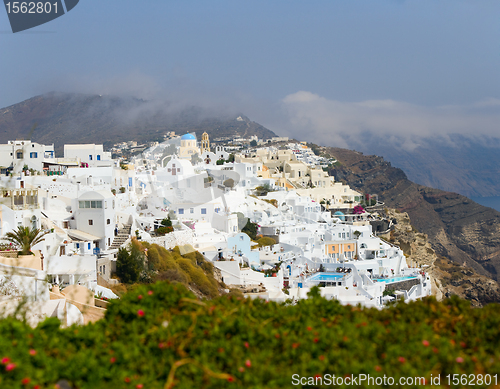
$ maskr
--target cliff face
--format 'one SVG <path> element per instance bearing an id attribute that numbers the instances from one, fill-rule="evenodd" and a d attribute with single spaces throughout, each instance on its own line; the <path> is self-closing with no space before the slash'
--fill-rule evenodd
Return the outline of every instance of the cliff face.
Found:
<path id="1" fill-rule="evenodd" d="M 383 212 L 385 217 L 393 221 L 393 229 L 384 237 L 391 242 L 402 248 L 407 258 L 408 265 L 422 268 L 431 275 L 432 291 L 433 295 L 439 300 L 453 295 L 457 295 L 470 301 L 473 306 L 480 307 L 487 303 L 500 301 L 500 291 L 498 283 L 490 278 L 479 274 L 469 267 L 457 264 L 436 253 L 429 242 L 427 234 L 416 231 L 412 224 L 408 213 L 385 208 Z"/>
<path id="2" fill-rule="evenodd" d="M 418 230 L 427 234 L 433 249 L 439 255 L 447 258 L 457 264 L 471 269 L 480 274 L 496 280 L 500 269 L 500 213 L 490 208 L 484 207 L 461 195 L 419 185 L 409 181 L 402 170 L 393 167 L 381 157 L 364 155 L 358 152 L 337 148 L 329 148 L 325 150 L 335 156 L 342 165 L 332 169 L 331 172 L 337 180 L 346 182 L 355 189 L 365 193 L 375 194 L 389 207 L 408 213 L 412 224 Z"/>

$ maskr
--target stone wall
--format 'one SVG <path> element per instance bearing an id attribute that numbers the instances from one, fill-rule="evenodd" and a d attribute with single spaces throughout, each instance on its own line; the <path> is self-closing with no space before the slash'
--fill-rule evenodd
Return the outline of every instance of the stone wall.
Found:
<path id="1" fill-rule="evenodd" d="M 174 231 L 161 237 L 152 237 L 146 241 L 153 244 L 157 244 L 167 249 L 171 249 L 177 246 L 189 245 L 193 245 L 193 235 L 192 231 L 185 230 L 181 231 Z"/>
<path id="2" fill-rule="evenodd" d="M 417 278 L 413 279 L 402 281 L 389 284 L 386 284 L 386 290 L 404 290 L 408 291 L 415 285 L 419 284 L 420 280 Z"/>

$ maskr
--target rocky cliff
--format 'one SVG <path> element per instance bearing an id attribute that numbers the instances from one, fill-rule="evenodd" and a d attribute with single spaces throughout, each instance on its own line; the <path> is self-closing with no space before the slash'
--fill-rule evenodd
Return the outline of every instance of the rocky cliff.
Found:
<path id="1" fill-rule="evenodd" d="M 469 267 L 459 265 L 436 253 L 429 242 L 428 235 L 418 231 L 412 226 L 410 217 L 407 212 L 402 212 L 392 209 L 385 208 L 382 215 L 393 222 L 393 227 L 390 232 L 383 237 L 402 248 L 407 258 L 408 265 L 419 267 L 428 272 L 431 277 L 433 295 L 439 300 L 454 295 L 470 300 L 473 306 L 480 307 L 487 303 L 500 301 L 500 289 L 498 283 L 490 278 L 479 274 Z"/>
<path id="2" fill-rule="evenodd" d="M 358 152 L 339 148 L 325 148 L 324 150 L 336 157 L 342 165 L 331 168 L 330 172 L 338 180 L 349 184 L 355 189 L 364 193 L 375 194 L 389 207 L 403 212 L 407 212 L 415 229 L 428 235 L 432 248 L 438 255 L 448 259 L 454 263 L 479 274 L 496 280 L 500 271 L 500 213 L 490 208 L 484 207 L 461 195 L 419 185 L 409 181 L 403 171 L 392 166 L 381 157 L 364 155 Z"/>

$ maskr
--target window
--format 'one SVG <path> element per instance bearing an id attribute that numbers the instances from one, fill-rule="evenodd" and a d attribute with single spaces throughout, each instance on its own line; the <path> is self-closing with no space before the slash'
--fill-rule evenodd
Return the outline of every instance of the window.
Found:
<path id="1" fill-rule="evenodd" d="M 23 159 L 23 153 L 21 152 L 17 152 L 16 154 L 16 158 L 19 159 Z"/>
<path id="2" fill-rule="evenodd" d="M 102 200 L 98 200 L 100 201 L 79 201 L 79 207 L 80 209 L 85 208 L 102 208 Z"/>
<path id="3" fill-rule="evenodd" d="M 194 208 L 190 208 L 190 213 L 193 214 L 194 212 Z"/>
<path id="4" fill-rule="evenodd" d="M 93 225 L 93 220 L 88 220 L 89 225 Z"/>
<path id="5" fill-rule="evenodd" d="M 92 158 L 92 155 L 89 155 L 89 159 L 91 162 Z"/>
<path id="6" fill-rule="evenodd" d="M 80 244 L 78 243 L 76 243 L 76 248 L 79 249 L 80 248 Z"/>
<path id="7" fill-rule="evenodd" d="M 107 223 L 109 226 L 110 222 L 110 219 L 107 219 Z"/>
<path id="8" fill-rule="evenodd" d="M 201 214 L 204 215 L 206 214 L 206 208 L 202 208 L 201 210 Z"/>
<path id="9" fill-rule="evenodd" d="M 88 250 L 92 249 L 91 248 L 91 243 L 88 243 Z"/>
<path id="10" fill-rule="evenodd" d="M 128 186 L 131 187 L 132 187 L 133 182 L 132 181 L 132 177 L 129 177 L 128 182 Z"/>
<path id="11" fill-rule="evenodd" d="M 97 161 L 100 161 L 101 160 L 100 155 L 97 155 L 96 157 Z"/>
<path id="12" fill-rule="evenodd" d="M 178 210 L 178 214 L 180 214 L 180 215 L 184 214 L 184 209 L 183 208 L 179 208 Z"/>
<path id="13" fill-rule="evenodd" d="M 105 264 L 104 266 L 103 264 L 103 274 L 106 274 Z"/>
<path id="14" fill-rule="evenodd" d="M 37 152 L 31 152 L 30 154 L 30 158 L 39 158 L 37 156 Z"/>

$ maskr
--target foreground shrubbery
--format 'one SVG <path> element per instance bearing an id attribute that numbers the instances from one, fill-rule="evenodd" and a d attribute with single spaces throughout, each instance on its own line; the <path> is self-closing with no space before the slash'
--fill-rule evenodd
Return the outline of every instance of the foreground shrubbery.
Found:
<path id="1" fill-rule="evenodd" d="M 203 302 L 198 300 L 180 284 L 157 283 L 143 286 L 127 294 L 119 301 L 110 303 L 105 319 L 89 326 L 60 329 L 57 319 L 48 319 L 35 330 L 14 319 L 0 320 L 2 364 L 0 368 L 0 388 L 51 388 L 61 379 L 67 379 L 75 388 L 170 388 L 229 388 L 292 388 L 292 375 L 313 376 L 329 373 L 339 375 L 364 373 L 374 376 L 406 377 L 454 374 L 497 373 L 500 367 L 499 335 L 500 314 L 498 305 L 490 305 L 482 309 L 471 309 L 467 301 L 452 299 L 439 304 L 433 299 L 407 304 L 401 304 L 381 311 L 340 305 L 334 301 L 328 301 L 316 295 L 293 306 L 287 306 L 256 300 L 223 297 Z"/>

